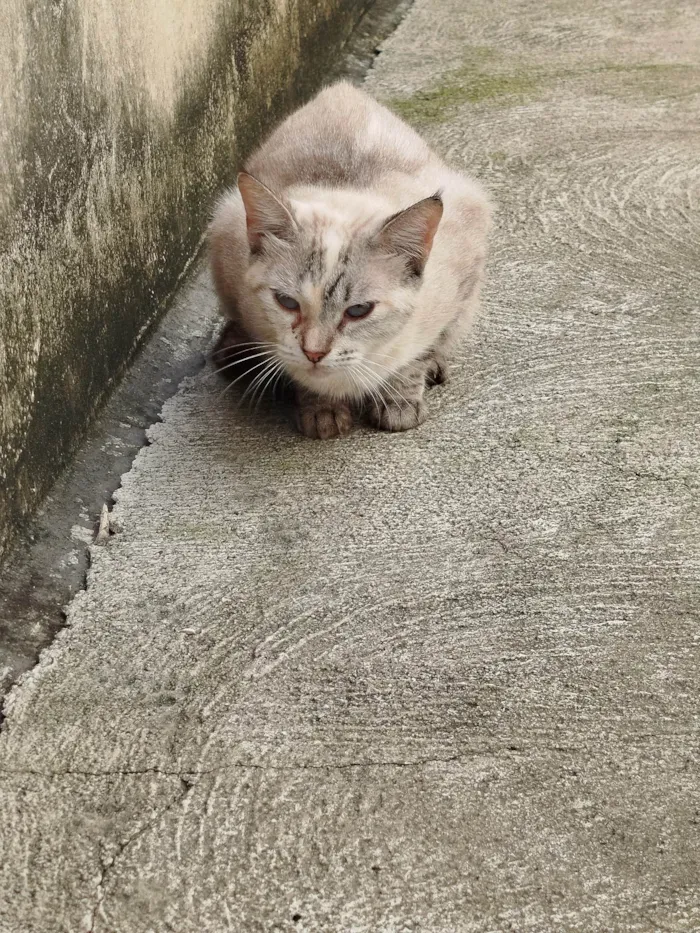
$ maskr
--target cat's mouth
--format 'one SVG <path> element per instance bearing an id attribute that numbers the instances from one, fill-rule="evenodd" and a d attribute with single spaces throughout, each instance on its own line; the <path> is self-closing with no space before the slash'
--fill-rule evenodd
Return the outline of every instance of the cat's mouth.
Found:
<path id="1" fill-rule="evenodd" d="M 306 380 L 316 380 L 320 381 L 328 377 L 334 372 L 333 368 L 319 363 L 304 362 L 295 360 L 296 361 L 287 363 L 287 369 L 292 377 L 300 378 Z"/>
<path id="2" fill-rule="evenodd" d="M 304 367 L 304 372 L 309 375 L 322 378 L 331 375 L 334 371 L 333 367 L 330 367 L 319 362 L 320 363 L 309 363 L 309 365 Z"/>
<path id="3" fill-rule="evenodd" d="M 291 369 L 290 375 L 308 386 L 312 390 L 324 392 L 340 384 L 345 386 L 346 374 L 342 366 L 327 365 L 320 363 L 298 364 Z"/>

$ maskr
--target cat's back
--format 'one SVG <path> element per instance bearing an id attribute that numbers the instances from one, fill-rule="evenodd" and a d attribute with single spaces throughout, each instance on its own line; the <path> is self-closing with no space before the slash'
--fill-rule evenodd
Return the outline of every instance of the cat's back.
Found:
<path id="1" fill-rule="evenodd" d="M 386 175 L 398 172 L 416 176 L 433 157 L 428 147 L 414 131 L 363 91 L 346 82 L 340 82 L 323 90 L 309 103 L 295 112 L 280 125 L 246 163 L 246 170 L 276 191 L 303 185 L 340 186 L 370 188 L 379 184 Z"/>

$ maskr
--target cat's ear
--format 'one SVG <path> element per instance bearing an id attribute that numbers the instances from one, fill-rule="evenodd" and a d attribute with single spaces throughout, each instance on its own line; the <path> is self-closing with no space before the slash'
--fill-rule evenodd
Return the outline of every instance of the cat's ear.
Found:
<path id="1" fill-rule="evenodd" d="M 443 214 L 443 204 L 440 195 L 436 194 L 420 201 L 389 218 L 384 224 L 375 238 L 375 243 L 382 251 L 405 258 L 410 272 L 417 277 L 421 275 L 431 251 L 434 237 Z"/>
<path id="2" fill-rule="evenodd" d="M 253 176 L 242 171 L 238 176 L 238 186 L 244 205 L 246 213 L 247 233 L 251 251 L 255 253 L 260 251 L 264 236 L 273 236 L 282 240 L 292 239 L 297 231 L 297 225 L 288 207 L 266 186 Z"/>

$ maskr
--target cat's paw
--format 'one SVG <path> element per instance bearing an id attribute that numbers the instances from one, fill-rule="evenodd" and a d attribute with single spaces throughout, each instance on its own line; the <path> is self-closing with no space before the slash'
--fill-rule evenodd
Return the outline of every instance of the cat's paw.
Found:
<path id="1" fill-rule="evenodd" d="M 442 353 L 434 352 L 427 361 L 426 378 L 426 387 L 432 387 L 436 385 L 441 385 L 447 382 L 449 377 L 447 359 Z"/>
<path id="2" fill-rule="evenodd" d="M 422 398 L 399 403 L 394 401 L 388 401 L 381 406 L 373 405 L 369 413 L 370 421 L 374 426 L 387 431 L 403 431 L 412 429 L 423 423 L 427 417 L 427 407 Z"/>
<path id="3" fill-rule="evenodd" d="M 349 433 L 353 426 L 354 422 L 353 414 L 349 406 L 342 403 L 319 402 L 317 403 L 305 403 L 298 406 L 296 414 L 297 425 L 300 432 L 307 437 L 315 439 L 328 439 Z"/>

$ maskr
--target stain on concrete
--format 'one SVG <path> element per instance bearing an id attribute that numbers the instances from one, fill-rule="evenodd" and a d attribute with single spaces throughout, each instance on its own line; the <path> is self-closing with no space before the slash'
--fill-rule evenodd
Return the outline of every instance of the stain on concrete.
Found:
<path id="1" fill-rule="evenodd" d="M 589 94 L 619 97 L 631 96 L 660 99 L 681 97 L 697 92 L 700 67 L 693 64 L 675 63 L 616 63 L 608 62 L 564 68 L 505 56 L 495 48 L 474 46 L 466 52 L 464 65 L 445 74 L 440 83 L 415 90 L 411 96 L 397 96 L 386 103 L 408 122 L 418 125 L 448 123 L 461 107 L 487 105 L 489 109 L 512 107 L 555 92 L 561 94 L 568 84 L 570 93 L 576 93 L 582 84 Z"/>
<path id="2" fill-rule="evenodd" d="M 493 67 L 498 58 L 495 49 L 475 46 L 469 49 L 461 66 L 445 75 L 441 82 L 428 88 L 418 90 L 409 98 L 400 97 L 392 99 L 389 104 L 398 114 L 408 121 L 415 124 L 442 123 L 449 121 L 456 111 L 464 105 L 488 102 L 489 106 L 508 106 L 531 96 L 537 90 L 538 80 L 535 75 L 524 73 L 500 73 Z"/>

